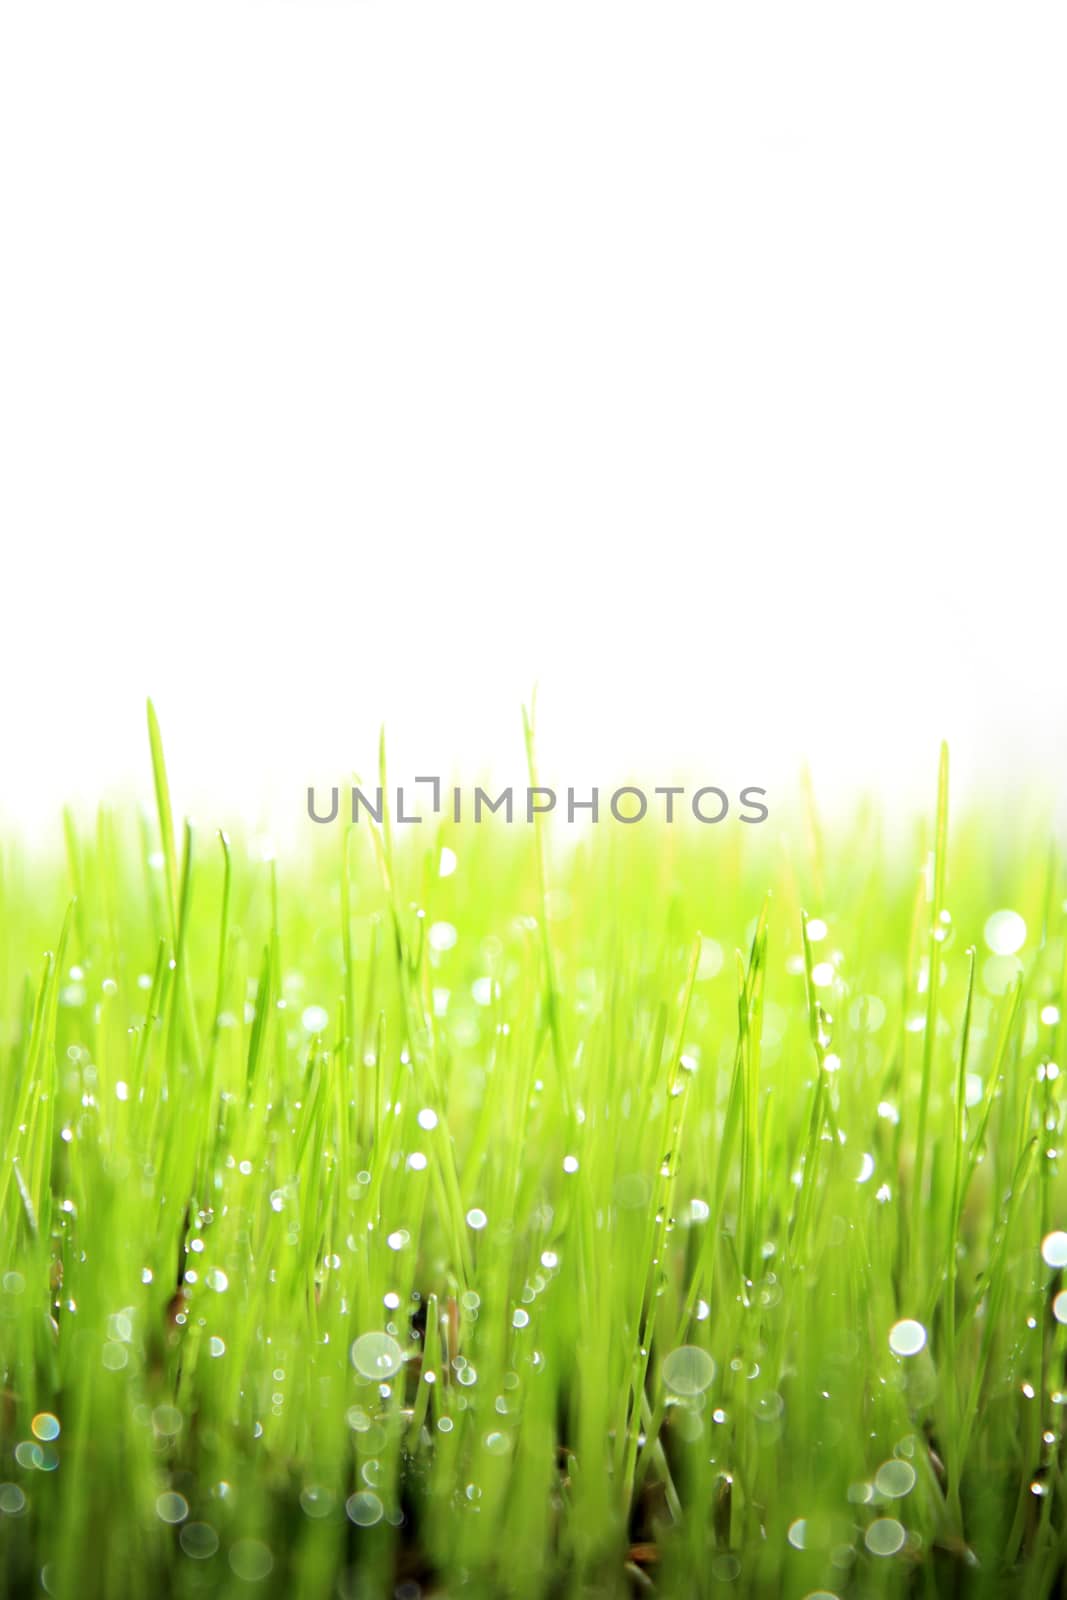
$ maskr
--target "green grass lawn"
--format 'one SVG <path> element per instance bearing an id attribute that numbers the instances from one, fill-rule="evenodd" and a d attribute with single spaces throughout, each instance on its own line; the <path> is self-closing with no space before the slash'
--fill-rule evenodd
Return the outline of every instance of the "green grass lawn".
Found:
<path id="1" fill-rule="evenodd" d="M 1067 1402 L 1067 1233 L 1063 1138 L 1064 872 L 1045 829 L 947 813 L 947 783 L 903 845 L 886 840 L 873 807 L 833 829 L 808 808 L 757 827 L 602 823 L 580 835 L 500 823 L 308 828 L 308 850 L 273 862 L 253 840 L 175 826 L 155 736 L 156 810 L 72 821 L 51 865 L 7 842 L 0 854 L 0 1577 L 4 1594 L 91 1597 L 664 1596 L 1046 1595 L 1059 1587 L 1067 1550 L 1061 1415 Z"/>

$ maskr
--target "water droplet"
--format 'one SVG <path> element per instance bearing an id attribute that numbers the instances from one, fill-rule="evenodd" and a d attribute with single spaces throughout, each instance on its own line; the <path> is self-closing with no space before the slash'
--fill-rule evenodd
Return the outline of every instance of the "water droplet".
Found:
<path id="1" fill-rule="evenodd" d="M 161 1404 L 155 1408 L 152 1414 L 153 1425 L 156 1432 L 165 1437 L 170 1437 L 175 1435 L 181 1430 L 183 1423 L 182 1413 L 177 1407 L 167 1404 Z"/>
<path id="2" fill-rule="evenodd" d="M 179 1540 L 182 1549 L 186 1555 L 193 1559 L 208 1559 L 215 1554 L 219 1546 L 219 1539 L 213 1527 L 209 1524 L 202 1522 L 191 1522 L 184 1525 L 181 1530 Z"/>
<path id="3" fill-rule="evenodd" d="M 260 1541 L 252 1539 L 240 1539 L 230 1548 L 229 1557 L 230 1567 L 237 1576 L 248 1582 L 257 1582 L 267 1578 L 273 1567 L 273 1557 L 268 1547 Z"/>
<path id="4" fill-rule="evenodd" d="M 428 931 L 428 939 L 431 949 L 439 953 L 449 951 L 456 945 L 458 937 L 456 928 L 451 924 L 445 921 L 432 923 Z"/>
<path id="5" fill-rule="evenodd" d="M 805 1550 L 805 1545 L 807 1526 L 806 1519 L 801 1518 L 793 1521 L 789 1526 L 787 1533 L 788 1542 L 797 1550 Z"/>
<path id="6" fill-rule="evenodd" d="M 350 1495 L 346 1502 L 346 1513 L 351 1521 L 359 1527 L 372 1527 L 381 1520 L 384 1513 L 383 1503 L 377 1494 L 369 1490 L 363 1490 Z"/>
<path id="7" fill-rule="evenodd" d="M 1056 1268 L 1067 1266 L 1067 1232 L 1056 1230 L 1046 1235 L 1041 1245 L 1041 1254 L 1046 1264 L 1051 1267 Z"/>
<path id="8" fill-rule="evenodd" d="M 475 1231 L 479 1231 L 484 1230 L 487 1225 L 488 1219 L 486 1213 L 479 1208 L 471 1208 L 466 1215 L 466 1221 L 469 1227 Z"/>
<path id="9" fill-rule="evenodd" d="M 757 1419 L 764 1422 L 773 1422 L 780 1418 L 784 1410 L 784 1401 L 781 1395 L 775 1391 L 770 1391 L 757 1399 L 753 1408 Z"/>
<path id="10" fill-rule="evenodd" d="M 708 1352 L 698 1346 L 684 1345 L 670 1352 L 664 1359 L 662 1365 L 663 1383 L 677 1395 L 692 1396 L 702 1393 L 709 1388 L 715 1377 L 715 1362 Z"/>
<path id="11" fill-rule="evenodd" d="M 903 1357 L 915 1356 L 925 1347 L 927 1340 L 926 1330 L 922 1324 L 912 1319 L 902 1319 L 892 1327 L 889 1334 L 889 1345 L 894 1354 Z"/>
<path id="12" fill-rule="evenodd" d="M 698 981 L 706 981 L 716 976 L 723 967 L 724 955 L 721 945 L 713 939 L 704 937 L 702 941 L 697 974 Z"/>
<path id="13" fill-rule="evenodd" d="M 59 1420 L 51 1413 L 43 1412 L 34 1416 L 31 1423 L 31 1430 L 38 1439 L 44 1441 L 52 1441 L 59 1436 L 61 1430 Z"/>
<path id="14" fill-rule="evenodd" d="M 189 1509 L 188 1503 L 182 1494 L 171 1491 L 167 1491 L 158 1496 L 156 1502 L 156 1512 L 160 1519 L 169 1524 L 176 1524 L 185 1520 L 188 1515 Z"/>
<path id="15" fill-rule="evenodd" d="M 1013 910 L 1006 909 L 996 911 L 987 919 L 984 929 L 984 936 L 987 946 L 995 955 L 1006 956 L 1013 955 L 1022 948 L 1027 936 L 1026 924 L 1021 915 Z"/>
<path id="16" fill-rule="evenodd" d="M 392 1336 L 383 1332 L 368 1332 L 358 1337 L 351 1346 L 351 1356 L 352 1364 L 360 1375 L 370 1380 L 380 1381 L 391 1377 L 399 1371 L 403 1362 L 403 1353 L 400 1346 Z"/>
<path id="17" fill-rule="evenodd" d="M 889 1498 L 900 1498 L 908 1494 L 916 1483 L 916 1471 L 909 1462 L 894 1458 L 882 1464 L 875 1475 L 874 1485 L 879 1494 Z"/>
<path id="18" fill-rule="evenodd" d="M 334 1495 L 329 1489 L 314 1485 L 305 1487 L 301 1492 L 300 1497 L 301 1508 L 307 1516 L 314 1519 L 318 1519 L 328 1516 L 334 1507 Z"/>
<path id="19" fill-rule="evenodd" d="M 892 1556 L 902 1549 L 906 1538 L 905 1529 L 899 1521 L 893 1518 L 877 1518 L 867 1529 L 865 1535 L 865 1545 L 872 1554 L 879 1556 Z"/>
<path id="20" fill-rule="evenodd" d="M 327 1010 L 320 1005 L 310 1005 L 303 1010 L 301 1020 L 304 1030 L 310 1034 L 317 1034 L 322 1032 L 328 1027 L 329 1017 Z"/>
<path id="21" fill-rule="evenodd" d="M 25 1510 L 27 1502 L 24 1492 L 17 1484 L 10 1482 L 0 1483 L 0 1513 L 10 1516 L 19 1516 Z"/>

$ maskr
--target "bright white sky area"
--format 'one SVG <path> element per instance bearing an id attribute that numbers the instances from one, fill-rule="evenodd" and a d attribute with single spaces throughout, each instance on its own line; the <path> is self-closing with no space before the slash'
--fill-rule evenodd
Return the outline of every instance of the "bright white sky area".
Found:
<path id="1" fill-rule="evenodd" d="M 397 774 L 438 769 L 521 778 L 520 704 L 538 680 L 543 777 L 561 784 L 690 772 L 707 782 L 793 790 L 804 757 L 828 805 L 872 787 L 891 805 L 930 798 L 943 733 L 962 787 L 1056 785 L 1064 778 L 1067 368 L 1067 110 L 1063 6 L 633 3 L 617 0 L 356 3 L 53 1 L 5 6 L 0 27 L 0 350 L 2 617 L 0 624 L 0 812 L 23 828 L 52 828 L 61 800 L 149 787 L 143 697 L 157 697 L 179 806 L 299 820 L 306 784 L 371 768 L 379 722 L 388 723 Z"/>

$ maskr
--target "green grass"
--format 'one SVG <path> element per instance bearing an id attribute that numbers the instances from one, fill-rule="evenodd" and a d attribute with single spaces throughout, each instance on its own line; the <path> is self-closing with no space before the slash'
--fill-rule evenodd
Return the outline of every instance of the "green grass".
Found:
<path id="1" fill-rule="evenodd" d="M 872 807 L 833 829 L 809 811 L 758 827 L 602 823 L 574 844 L 524 825 L 310 828 L 310 848 L 275 864 L 243 838 L 175 828 L 157 724 L 149 715 L 156 804 L 150 822 L 103 811 L 92 826 L 67 818 L 65 858 L 34 862 L 11 841 L 0 856 L 0 1584 L 9 1595 L 350 1597 L 444 1595 L 1044 1596 L 1059 1587 L 1067 1553 L 1062 1444 L 1067 1331 L 1052 1311 L 1063 1278 L 1041 1241 L 1067 1224 L 1061 1079 L 1067 886 L 1046 832 L 977 815 L 949 821 L 946 762 L 930 821 L 891 845 Z M 989 949 L 987 919 L 1009 908 L 1026 921 L 1017 957 Z M 905 1318 L 927 1333 L 917 1355 L 896 1355 L 889 1334 Z"/>

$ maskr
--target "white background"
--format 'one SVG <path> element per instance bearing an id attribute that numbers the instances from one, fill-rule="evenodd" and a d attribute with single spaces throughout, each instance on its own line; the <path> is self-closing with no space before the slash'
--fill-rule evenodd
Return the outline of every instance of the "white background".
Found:
<path id="1" fill-rule="evenodd" d="M 543 767 L 559 782 L 691 771 L 706 781 L 792 787 L 803 756 L 830 803 L 873 783 L 890 803 L 929 794 L 941 735 L 948 734 L 962 785 L 1056 784 L 1064 773 L 1064 451 L 1067 383 L 1066 16 L 1061 6 L 532 3 L 23 2 L 4 7 L 0 51 L 2 633 L 0 637 L 0 810 L 23 826 L 51 828 L 61 799 L 148 784 L 142 700 L 157 697 L 181 804 L 299 820 L 305 783 L 371 767 L 378 722 L 387 720 L 398 769 L 521 772 L 520 704 L 538 679 Z"/>

